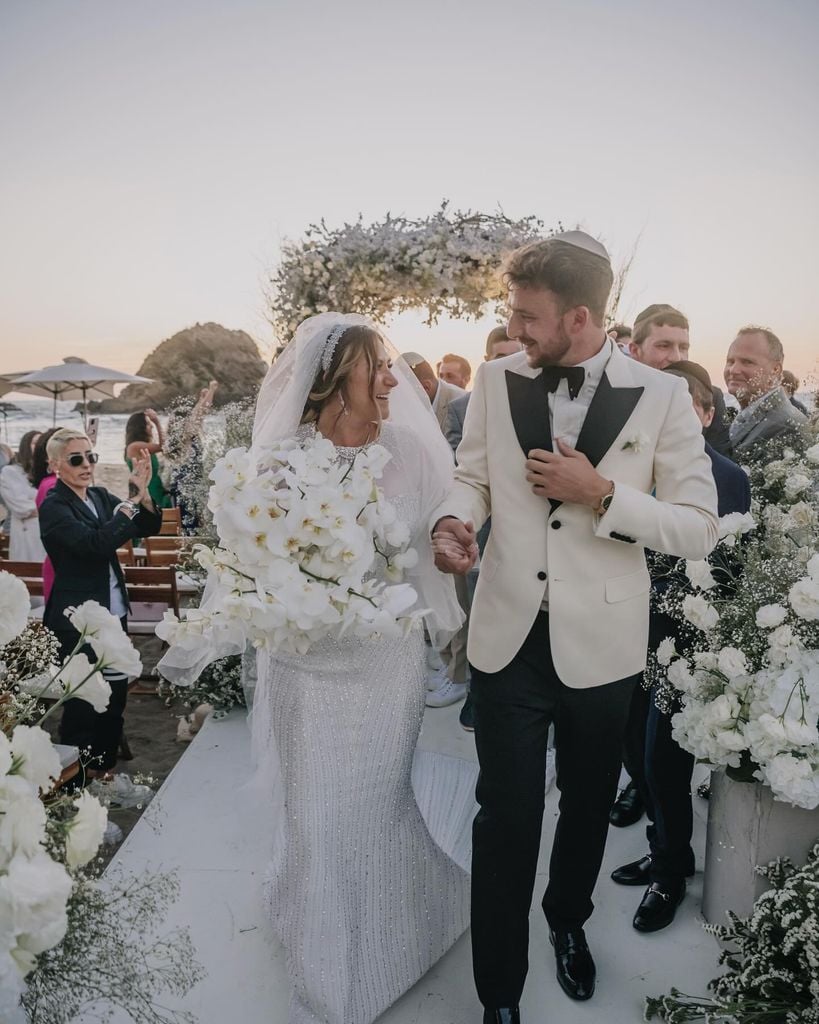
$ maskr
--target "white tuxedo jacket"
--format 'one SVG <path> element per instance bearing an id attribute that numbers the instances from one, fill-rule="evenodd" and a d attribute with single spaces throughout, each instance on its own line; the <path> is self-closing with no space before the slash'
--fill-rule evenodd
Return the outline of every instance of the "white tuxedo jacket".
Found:
<path id="1" fill-rule="evenodd" d="M 468 658 L 478 669 L 492 674 L 506 666 L 520 649 L 541 607 L 548 578 L 551 649 L 557 674 L 568 687 L 583 688 L 612 682 L 642 671 L 646 663 L 650 582 L 643 548 L 702 560 L 716 544 L 718 527 L 716 490 L 699 423 L 684 381 L 629 359 L 615 348 L 590 406 L 576 445 L 605 478 L 615 480 L 615 495 L 607 513 L 598 518 L 589 507 L 536 497 L 525 477 L 526 454 L 533 448 L 552 449 L 549 408 L 539 369 L 530 369 L 524 352 L 480 365 L 467 411 L 454 488 L 432 516 L 431 526 L 445 515 L 472 522 L 478 530 L 491 513 L 492 524 L 470 617 Z"/>

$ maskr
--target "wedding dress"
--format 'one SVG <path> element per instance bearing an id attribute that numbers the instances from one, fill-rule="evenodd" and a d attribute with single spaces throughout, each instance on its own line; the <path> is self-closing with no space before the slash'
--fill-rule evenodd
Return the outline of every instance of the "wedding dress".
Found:
<path id="1" fill-rule="evenodd" d="M 467 928 L 469 908 L 469 858 L 477 767 L 461 759 L 416 752 L 425 702 L 424 632 L 419 625 L 403 638 L 325 637 L 301 656 L 259 649 L 251 725 L 256 785 L 261 787 L 260 813 L 270 813 L 275 833 L 264 892 L 273 932 L 285 948 L 292 993 L 289 1024 L 369 1024 L 419 979 Z M 460 628 L 462 617 L 451 578 L 434 569 L 428 521 L 449 488 L 454 468 L 451 451 L 412 372 L 385 339 L 397 382 L 390 395 L 390 416 L 376 441 L 392 455 L 377 483 L 411 533 L 419 563 L 405 574 L 415 590 L 433 646 L 439 650 Z M 355 314 L 325 313 L 306 320 L 272 366 L 260 390 L 254 423 L 253 451 L 260 454 L 286 439 L 311 437 L 315 426 L 298 426 L 319 367 L 332 357 L 332 348 L 347 327 L 370 322 Z M 208 662 L 243 650 L 237 644 L 204 636 L 195 649 L 173 644 L 158 666 L 164 676 L 180 684 L 191 683 Z M 359 449 L 336 448 L 339 458 L 351 461 Z M 213 600 L 206 585 L 202 606 Z"/>
<path id="2" fill-rule="evenodd" d="M 276 752 L 275 778 L 281 777 L 283 815 L 265 892 L 273 929 L 287 951 L 288 972 L 293 988 L 289 1024 L 368 1024 L 416 982 L 467 928 L 469 896 L 468 873 L 434 842 L 414 796 L 411 774 L 425 703 L 426 671 L 423 633 L 419 626 L 403 639 L 326 638 L 304 655 L 261 656 L 254 702 L 254 747 L 261 760 Z M 442 841 L 465 863 L 473 804 L 474 771 L 468 763 L 425 755 L 416 766 L 416 785 L 432 795 L 428 812 L 450 826 Z M 409 466 L 397 430 L 386 423 L 378 442 L 393 453 L 392 470 L 382 483 L 399 516 L 416 535 L 428 525 L 420 520 L 420 466 Z M 337 449 L 341 458 L 352 459 L 355 450 Z"/>

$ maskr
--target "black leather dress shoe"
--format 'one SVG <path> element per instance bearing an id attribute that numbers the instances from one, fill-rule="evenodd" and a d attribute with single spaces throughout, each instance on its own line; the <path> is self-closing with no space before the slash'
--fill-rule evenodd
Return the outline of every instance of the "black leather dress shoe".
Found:
<path id="1" fill-rule="evenodd" d="M 684 898 L 686 891 L 686 885 L 684 879 L 678 883 L 672 884 L 654 882 L 646 891 L 633 919 L 633 927 L 637 930 L 644 933 L 654 932 L 666 927 L 674 920 L 677 908 Z"/>
<path id="2" fill-rule="evenodd" d="M 625 789 L 621 791 L 611 809 L 609 816 L 610 823 L 616 827 L 626 827 L 638 822 L 643 815 L 645 808 L 636 785 L 630 781 Z"/>
<path id="3" fill-rule="evenodd" d="M 555 950 L 557 979 L 561 987 L 570 998 L 580 1001 L 590 999 L 594 992 L 596 979 L 596 969 L 582 928 L 566 929 L 550 929 L 550 938 Z"/>
<path id="4" fill-rule="evenodd" d="M 630 886 L 646 886 L 650 885 L 651 855 L 646 855 L 640 859 L 617 868 L 611 873 L 612 880 L 618 884 Z"/>
<path id="5" fill-rule="evenodd" d="M 488 1009 L 484 1008 L 483 1024 L 520 1024 L 520 1017 L 519 1006 L 510 1008 Z"/>

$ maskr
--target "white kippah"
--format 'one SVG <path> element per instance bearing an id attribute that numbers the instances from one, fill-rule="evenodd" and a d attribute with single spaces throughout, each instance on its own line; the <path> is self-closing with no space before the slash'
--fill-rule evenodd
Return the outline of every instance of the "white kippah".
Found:
<path id="1" fill-rule="evenodd" d="M 605 247 L 596 239 L 585 232 L 578 230 L 572 230 L 557 234 L 552 236 L 554 240 L 564 242 L 585 250 L 593 254 L 601 257 L 610 262 L 610 257 Z"/>

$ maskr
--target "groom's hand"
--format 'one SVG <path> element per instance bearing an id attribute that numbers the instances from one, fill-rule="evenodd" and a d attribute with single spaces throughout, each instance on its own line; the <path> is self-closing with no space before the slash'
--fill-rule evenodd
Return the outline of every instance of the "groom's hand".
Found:
<path id="1" fill-rule="evenodd" d="M 595 509 L 610 490 L 612 484 L 598 473 L 584 454 L 565 444 L 558 438 L 556 442 L 560 454 L 540 449 L 531 450 L 526 465 L 526 479 L 532 486 L 533 492 L 540 497 L 589 506 Z"/>
<path id="2" fill-rule="evenodd" d="M 464 523 L 453 517 L 444 517 L 436 523 L 432 533 L 432 545 L 436 567 L 442 572 L 461 575 L 466 574 L 476 562 L 478 551 L 473 523 Z"/>

